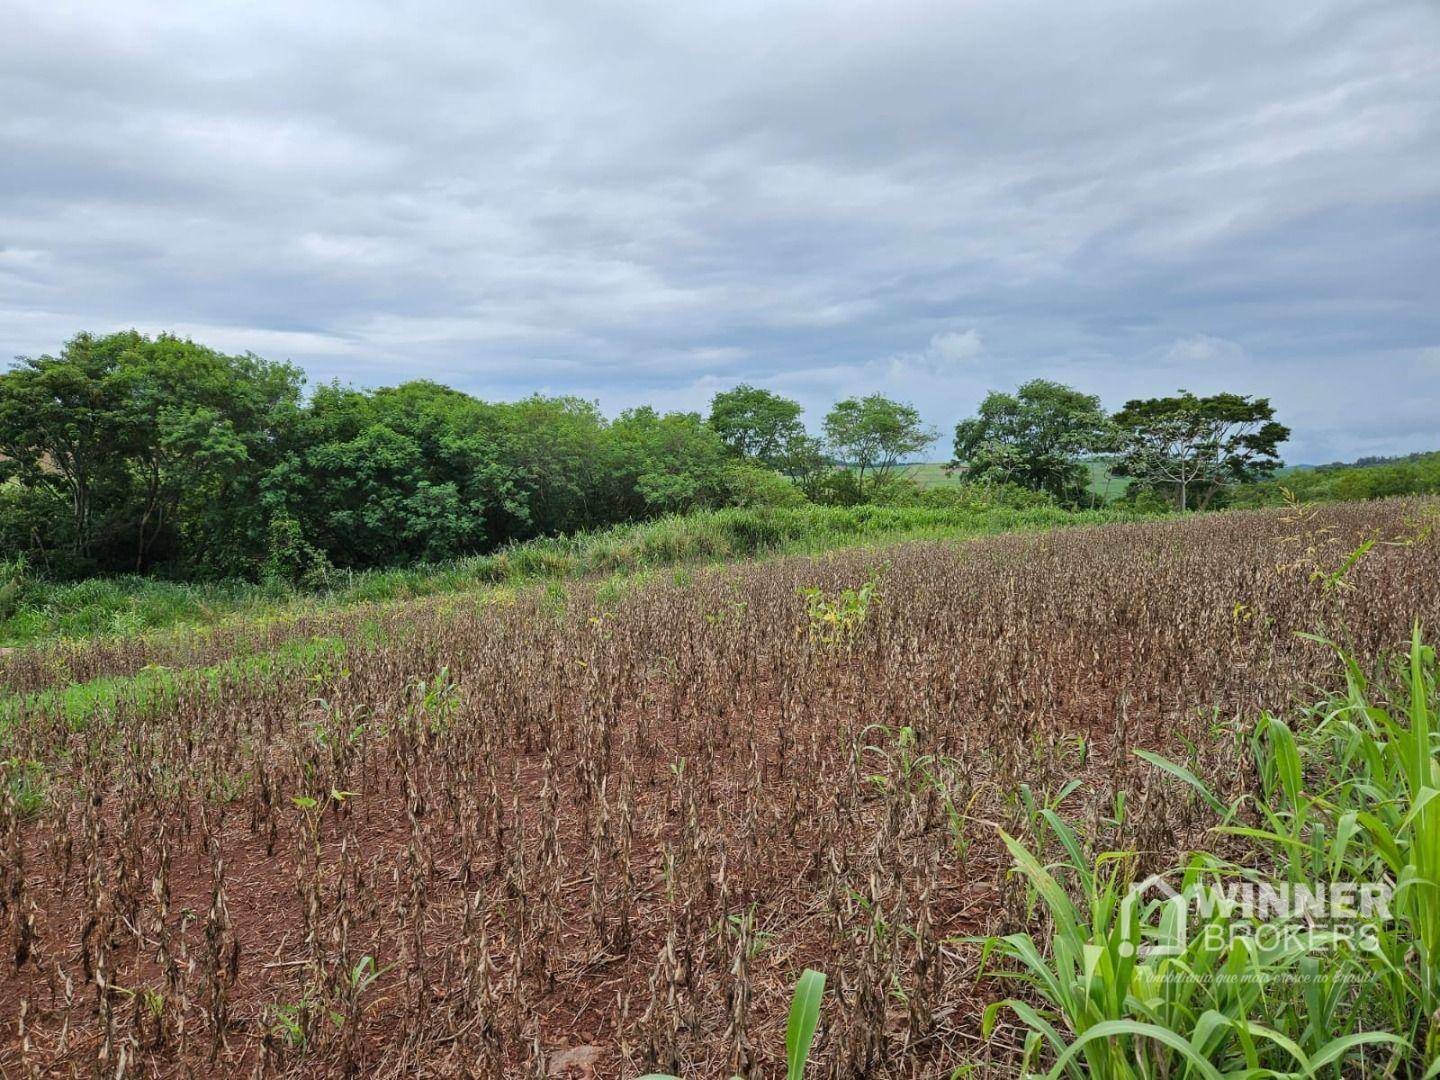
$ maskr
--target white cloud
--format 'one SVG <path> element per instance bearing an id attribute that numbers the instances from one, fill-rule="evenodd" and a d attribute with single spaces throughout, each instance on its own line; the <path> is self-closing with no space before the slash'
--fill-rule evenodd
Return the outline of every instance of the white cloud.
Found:
<path id="1" fill-rule="evenodd" d="M 1440 276 L 1433 271 L 1440 175 L 1433 167 L 1440 116 L 1439 12 L 1432 6 L 1278 0 L 1264 5 L 976 0 L 963 15 L 932 0 L 675 5 L 626 0 L 487 8 L 436 0 L 412 8 L 316 3 L 59 5 L 10 0 L 0 35 L 0 356 L 52 351 L 78 329 L 175 327 L 218 345 L 292 358 L 316 376 L 373 384 L 423 375 L 498 397 L 545 389 L 599 396 L 609 408 L 651 400 L 704 405 L 712 380 L 796 388 L 813 413 L 835 396 L 878 389 L 912 399 L 943 429 L 988 390 L 1046 374 L 1120 400 L 1202 383 L 1272 396 L 1310 458 L 1371 435 L 1363 417 L 1396 418 L 1384 438 L 1418 447 L 1436 434 L 1397 403 L 1414 397 L 1415 343 L 1440 341 Z M 1318 396 L 1347 402 L 1347 416 L 1313 409 Z"/>
<path id="2" fill-rule="evenodd" d="M 931 338 L 926 354 L 938 362 L 958 364 L 976 359 L 985 353 L 985 345 L 978 331 L 973 328 L 962 331 L 947 331 L 937 334 Z"/>
<path id="3" fill-rule="evenodd" d="M 978 330 L 972 327 L 964 330 L 946 330 L 933 334 L 923 349 L 894 353 L 880 359 L 868 361 L 857 368 L 870 374 L 882 373 L 885 378 L 894 380 L 903 379 L 912 374 L 922 374 L 932 377 L 945 377 L 974 368 L 974 362 L 986 355 L 986 346 Z"/>
<path id="4" fill-rule="evenodd" d="M 1247 359 L 1248 355 L 1244 347 L 1236 342 L 1203 334 L 1198 334 L 1174 340 L 1160 355 L 1159 363 L 1166 366 L 1185 368 L 1193 367 L 1203 369 L 1206 365 L 1230 364 Z"/>
<path id="5" fill-rule="evenodd" d="M 299 354 L 310 357 L 327 356 L 336 357 L 347 356 L 355 351 L 355 343 L 333 335 L 303 331 L 291 331 L 260 328 L 188 323 L 158 322 L 106 327 L 107 330 L 133 328 L 152 334 L 167 332 L 198 341 L 221 351 L 233 353 L 251 352 L 279 361 Z"/>

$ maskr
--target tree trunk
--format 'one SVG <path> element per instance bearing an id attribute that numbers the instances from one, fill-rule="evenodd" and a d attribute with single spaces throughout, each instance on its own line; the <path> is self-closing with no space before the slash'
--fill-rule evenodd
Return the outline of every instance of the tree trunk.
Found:
<path id="1" fill-rule="evenodd" d="M 77 477 L 72 484 L 72 499 L 75 530 L 75 547 L 78 554 L 88 556 L 90 547 L 89 538 L 89 498 L 88 485 L 83 477 Z"/>
<path id="2" fill-rule="evenodd" d="M 145 509 L 139 522 L 134 572 L 139 573 L 143 566 L 146 543 L 146 535 L 148 524 L 157 506 L 159 481 L 158 466 L 152 465 L 151 474 L 147 492 Z"/>

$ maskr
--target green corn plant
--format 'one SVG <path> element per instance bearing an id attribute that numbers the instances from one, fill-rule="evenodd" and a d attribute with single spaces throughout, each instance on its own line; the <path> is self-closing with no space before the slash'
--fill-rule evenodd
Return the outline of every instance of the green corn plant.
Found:
<path id="1" fill-rule="evenodd" d="M 941 762 L 941 767 L 930 773 L 930 782 L 940 801 L 953 850 L 963 861 L 968 855 L 971 843 L 968 828 L 973 810 L 981 795 L 980 791 L 971 791 L 968 799 L 962 806 L 955 796 L 956 792 L 946 774 L 953 766 L 944 759 L 936 759 Z"/>
<path id="2" fill-rule="evenodd" d="M 793 997 L 787 1026 L 786 1043 L 787 1080 L 802 1080 L 819 1020 L 826 978 L 823 973 L 807 968 L 798 981 Z"/>
<path id="3" fill-rule="evenodd" d="M 908 725 L 893 727 L 881 724 L 871 724 L 861 731 L 861 738 L 869 738 L 873 732 L 880 735 L 893 744 L 893 748 L 881 741 L 865 744 L 859 752 L 877 757 L 884 763 L 885 769 L 866 778 L 882 790 L 887 790 L 894 784 L 907 793 L 916 791 L 933 780 L 933 774 L 940 761 L 935 755 L 916 753 L 917 736 L 914 728 Z"/>
<path id="4" fill-rule="evenodd" d="M 1346 689 L 1306 715 L 1307 724 L 1294 731 L 1281 720 L 1268 716 L 1255 732 L 1255 754 L 1263 788 L 1264 829 L 1227 825 L 1223 831 L 1247 836 L 1268 852 L 1292 882 L 1308 885 L 1349 881 L 1389 881 L 1393 886 L 1387 919 L 1378 915 L 1364 925 L 1367 947 L 1353 955 L 1364 971 L 1363 992 L 1368 1007 L 1390 1030 L 1409 1032 L 1429 1076 L 1440 1075 L 1440 900 L 1440 762 L 1435 721 L 1435 652 L 1423 643 L 1417 625 L 1388 706 L 1374 704 L 1371 686 L 1356 661 L 1330 642 L 1342 662 Z"/>
<path id="5" fill-rule="evenodd" d="M 1339 650 L 1347 688 L 1291 723 L 1263 715 L 1250 736 L 1259 785 L 1254 796 L 1227 806 L 1191 770 L 1145 750 L 1136 755 L 1196 790 L 1217 816 L 1214 832 L 1243 839 L 1253 852 L 1245 867 L 1195 855 L 1166 896 L 1150 899 L 1129 887 L 1127 854 L 1109 853 L 1088 861 L 1076 836 L 1051 808 L 1027 803 L 1042 851 L 1047 831 L 1064 854 L 1060 862 L 1048 866 L 1015 838 L 1002 838 L 1051 926 L 1048 940 L 1021 934 L 986 941 L 985 959 L 1002 956 L 1030 994 L 991 1005 L 984 1017 L 987 1033 L 1008 1008 L 1027 1029 L 1025 1066 L 1076 1078 L 1279 1076 L 1394 1075 L 1440 1076 L 1440 991 L 1440 807 L 1435 715 L 1435 657 L 1416 631 L 1388 707 L 1377 706 L 1359 665 Z M 1325 888 L 1388 881 L 1394 886 L 1388 911 L 1359 908 L 1344 928 L 1293 927 L 1305 933 L 1277 933 L 1273 913 L 1237 910 L 1214 886 L 1228 881 L 1325 895 Z"/>
<path id="6" fill-rule="evenodd" d="M 1042 791 L 1038 796 L 1029 783 L 1021 783 L 1016 787 L 1015 796 L 1023 810 L 1032 834 L 1038 836 L 1043 835 L 1047 821 L 1052 831 L 1056 831 L 1057 813 L 1062 803 L 1081 787 L 1081 780 L 1071 779 L 1064 784 L 1056 794 Z"/>
<path id="7" fill-rule="evenodd" d="M 1389 1032 L 1334 1031 L 1317 1024 L 1299 1039 L 1291 1032 L 1303 1010 L 1283 999 L 1313 945 L 1329 943 L 1323 935 L 1266 942 L 1242 923 L 1236 932 L 1236 911 L 1213 886 L 1225 865 L 1211 856 L 1197 855 L 1163 896 L 1149 898 L 1127 875 L 1130 853 L 1104 853 L 1091 864 L 1083 860 L 1074 832 L 1053 815 L 1050 823 L 1067 855 L 1062 865 L 1082 896 L 1079 903 L 1024 845 L 1001 833 L 1011 856 L 1042 904 L 1053 928 L 1047 948 L 1026 932 L 987 940 L 981 964 L 1003 957 L 1011 967 L 990 973 L 1019 981 L 1031 994 L 992 1003 L 983 1014 L 983 1034 L 992 1035 L 1002 1010 L 1014 1012 L 1028 1032 L 1024 1075 L 1096 1080 L 1147 1080 L 1152 1077 L 1315 1076 L 1364 1045 L 1405 1043 Z"/>
<path id="8" fill-rule="evenodd" d="M 813 969 L 806 969 L 797 982 L 792 998 L 786 1033 L 786 1080 L 803 1080 L 820 1017 L 826 978 L 824 974 Z M 639 1080 L 678 1080 L 678 1078 L 664 1074 L 648 1074 Z"/>
<path id="9" fill-rule="evenodd" d="M 290 1050 L 304 1050 L 308 1045 L 309 1041 L 307 1017 L 308 1012 L 313 1009 L 313 1005 L 308 999 L 295 1003 L 277 1003 L 270 1006 L 272 1025 L 270 1031 L 271 1035 L 277 1038 Z"/>

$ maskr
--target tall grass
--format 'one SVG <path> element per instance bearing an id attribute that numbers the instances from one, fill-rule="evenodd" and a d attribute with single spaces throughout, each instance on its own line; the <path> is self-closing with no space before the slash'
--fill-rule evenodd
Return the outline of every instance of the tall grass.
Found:
<path id="1" fill-rule="evenodd" d="M 184 693 L 220 694 L 223 687 L 243 681 L 256 685 L 285 681 L 292 685 L 318 680 L 340 668 L 348 651 L 371 644 L 335 636 L 316 636 L 283 642 L 275 648 L 249 655 L 237 655 L 219 663 L 195 668 L 175 668 L 152 664 L 131 675 L 104 676 L 27 694 L 0 694 L 0 734 L 4 734 L 27 712 L 55 711 L 73 729 L 81 729 L 93 716 L 124 708 L 138 715 L 162 717 Z"/>
<path id="2" fill-rule="evenodd" d="M 1007 834 L 1003 840 L 1050 926 L 1049 935 L 1015 934 L 988 941 L 986 959 L 1006 961 L 998 974 L 1019 981 L 1025 992 L 989 1007 L 984 1024 L 992 1031 L 1002 1013 L 1013 1012 L 1026 1032 L 1026 1075 L 1123 1080 L 1157 1077 L 1440 1076 L 1440 762 L 1436 759 L 1436 655 L 1415 630 L 1404 666 L 1377 694 L 1354 660 L 1341 653 L 1346 689 L 1293 719 L 1264 715 L 1251 736 L 1257 790 L 1228 807 L 1187 768 L 1147 754 L 1150 761 L 1197 788 L 1218 812 L 1213 836 L 1245 844 L 1244 859 L 1197 852 L 1161 896 L 1136 885 L 1133 852 L 1086 853 L 1081 838 L 1052 811 L 1043 811 L 1042 845 L 1062 853 L 1052 865 Z M 1246 908 L 1221 888 L 1237 882 L 1260 886 L 1268 897 L 1365 897 L 1364 888 L 1383 883 L 1394 889 L 1387 904 L 1350 900 L 1341 920 L 1332 906 L 1324 912 Z"/>

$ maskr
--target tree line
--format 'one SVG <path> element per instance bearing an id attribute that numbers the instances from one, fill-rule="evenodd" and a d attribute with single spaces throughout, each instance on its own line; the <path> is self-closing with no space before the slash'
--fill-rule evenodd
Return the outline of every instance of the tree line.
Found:
<path id="1" fill-rule="evenodd" d="M 1403 496 L 1440 494 L 1440 451 L 1392 457 L 1363 457 L 1352 463 L 1335 463 L 1293 470 L 1266 482 L 1248 486 L 1236 492 L 1233 501 L 1236 506 L 1272 505 L 1293 499 L 1300 502 L 1353 501 Z"/>
<path id="2" fill-rule="evenodd" d="M 1038 379 L 1025 383 L 1014 393 L 994 391 L 987 395 L 974 418 L 960 421 L 955 432 L 955 463 L 973 477 L 992 477 L 1046 492 L 1063 504 L 1083 501 L 1088 475 L 1085 461 L 1105 457 L 1112 475 L 1130 478 L 1130 496 L 1163 500 L 1179 510 L 1209 508 L 1222 504 L 1239 486 L 1267 479 L 1282 465 L 1278 450 L 1291 431 L 1278 421 L 1268 399 L 1226 392 L 1203 397 L 1184 390 L 1172 396 L 1132 400 L 1111 416 L 1102 409 L 1099 397 L 1053 381 Z"/>
<path id="3" fill-rule="evenodd" d="M 335 567 L 387 566 L 484 552 L 510 542 L 710 507 L 902 501 L 921 497 L 901 475 L 938 438 L 913 406 L 878 394 L 841 400 L 824 416 L 818 436 L 806 428 L 799 403 L 747 384 L 715 395 L 708 414 L 633 408 L 607 419 L 593 402 L 562 395 L 493 403 L 426 380 L 366 391 L 330 382 L 307 391 L 299 368 L 249 354 L 229 355 L 179 337 L 128 332 L 73 337 L 57 354 L 21 359 L 0 377 L 0 550 L 58 577 L 159 570 L 175 576 L 304 579 Z M 1108 418 L 1096 398 L 1057 384 L 1034 380 L 1012 394 L 996 392 L 956 428 L 954 466 L 992 497 L 1084 505 L 1085 458 L 1110 452 L 1135 491 L 1163 492 L 1182 507 L 1210 506 L 1227 486 L 1268 476 L 1279 462 L 1274 450 L 1287 434 L 1265 400 L 1232 395 L 1138 400 Z"/>

